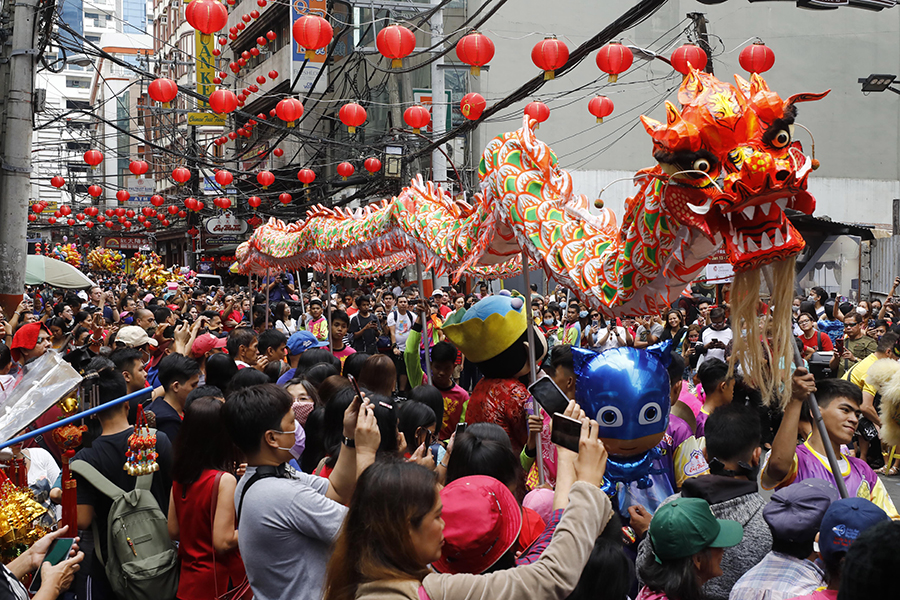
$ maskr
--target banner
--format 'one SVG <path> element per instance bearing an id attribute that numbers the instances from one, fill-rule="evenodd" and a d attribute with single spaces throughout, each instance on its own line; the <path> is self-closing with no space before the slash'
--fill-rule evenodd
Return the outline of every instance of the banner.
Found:
<path id="1" fill-rule="evenodd" d="M 327 47 L 317 50 L 312 58 L 308 60 L 304 67 L 305 57 L 305 49 L 304 49 L 291 38 L 292 53 L 291 58 L 291 79 L 292 85 L 299 72 L 299 77 L 293 87 L 292 93 L 307 92 L 313 91 L 317 93 L 324 93 L 328 85 L 328 79 L 327 68 L 324 63 L 327 55 Z M 313 14 L 328 18 L 326 12 L 326 0 L 291 0 L 291 13 L 290 24 L 302 16 L 309 14 Z M 326 70 L 319 78 L 314 91 L 312 87 L 314 82 L 322 70 Z"/>
<path id="2" fill-rule="evenodd" d="M 199 31 L 195 31 L 195 48 L 196 62 L 195 66 L 197 87 L 196 91 L 200 94 L 207 97 L 217 89 L 212 79 L 216 76 L 215 57 L 212 53 L 216 43 L 216 35 L 204 35 Z M 226 121 L 225 115 L 219 115 L 209 112 L 190 112 L 188 116 L 188 124 L 194 126 L 223 126 Z M 208 102 L 204 100 L 197 100 L 197 111 L 210 110 Z"/>

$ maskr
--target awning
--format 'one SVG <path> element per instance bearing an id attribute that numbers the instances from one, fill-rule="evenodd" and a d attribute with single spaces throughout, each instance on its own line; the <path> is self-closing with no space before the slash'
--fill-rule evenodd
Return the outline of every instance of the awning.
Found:
<path id="1" fill-rule="evenodd" d="M 817 236 L 847 235 L 859 237 L 863 241 L 875 240 L 874 227 L 870 226 L 839 222 L 826 217 L 817 217 L 808 215 L 788 209 L 786 212 L 790 221 L 799 232 L 803 235 L 804 239 L 810 240 L 810 234 Z"/>

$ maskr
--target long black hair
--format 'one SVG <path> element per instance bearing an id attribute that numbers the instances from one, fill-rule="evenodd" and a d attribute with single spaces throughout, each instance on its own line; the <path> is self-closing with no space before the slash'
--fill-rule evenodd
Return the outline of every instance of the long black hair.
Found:
<path id="1" fill-rule="evenodd" d="M 638 568 L 639 578 L 650 590 L 665 593 L 666 597 L 675 600 L 705 600 L 706 596 L 702 592 L 700 580 L 693 562 L 693 555 L 681 558 L 669 560 L 659 563 L 653 558 L 642 562 Z M 703 553 L 710 553 L 708 548 L 701 551 Z"/>
<path id="2" fill-rule="evenodd" d="M 173 479 L 185 487 L 198 480 L 204 470 L 211 469 L 222 471 L 233 472 L 234 464 L 234 446 L 221 413 L 223 402 L 213 396 L 207 396 L 196 399 L 187 406 L 179 434 L 174 441 Z"/>

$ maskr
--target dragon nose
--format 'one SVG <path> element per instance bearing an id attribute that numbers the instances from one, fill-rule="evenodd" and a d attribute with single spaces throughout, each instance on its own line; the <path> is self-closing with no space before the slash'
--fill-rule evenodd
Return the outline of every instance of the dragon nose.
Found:
<path id="1" fill-rule="evenodd" d="M 778 181 L 785 181 L 788 177 L 790 173 L 786 170 L 778 170 L 775 175 L 775 179 Z"/>

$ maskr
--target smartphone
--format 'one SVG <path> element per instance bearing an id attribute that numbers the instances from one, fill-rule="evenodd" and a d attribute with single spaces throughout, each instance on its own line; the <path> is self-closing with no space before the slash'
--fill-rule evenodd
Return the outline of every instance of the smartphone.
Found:
<path id="1" fill-rule="evenodd" d="M 597 320 L 593 320 L 591 323 L 591 326 L 596 328 L 597 327 L 599 326 L 599 322 Z"/>
<path id="2" fill-rule="evenodd" d="M 579 443 L 582 425 L 580 421 L 571 418 L 559 413 L 554 413 L 552 417 L 552 423 L 551 442 L 574 452 L 579 452 Z"/>
<path id="3" fill-rule="evenodd" d="M 563 413 L 567 408 L 569 401 L 567 397 L 550 377 L 542 377 L 529 386 L 528 389 L 532 396 L 548 414 Z"/>
<path id="4" fill-rule="evenodd" d="M 836 350 L 838 354 L 839 355 L 843 354 L 844 350 L 844 342 L 843 338 L 839 338 L 841 339 L 836 340 L 834 345 Z"/>
<path id="5" fill-rule="evenodd" d="M 356 379 L 353 375 L 349 374 L 348 373 L 347 377 L 352 384 L 355 390 L 356 396 L 360 397 L 360 401 L 362 401 L 362 395 Z"/>
<path id="6" fill-rule="evenodd" d="M 72 538 L 56 538 L 44 558 L 44 561 L 49 562 L 54 566 L 66 559 L 73 547 L 75 540 Z M 41 586 L 41 569 L 39 568 L 35 573 L 29 589 L 30 594 L 36 594 Z"/>
<path id="7" fill-rule="evenodd" d="M 463 422 L 459 422 L 461 423 L 458 423 L 455 430 L 455 434 L 458 438 L 461 434 L 465 432 L 467 425 L 467 423 Z"/>

